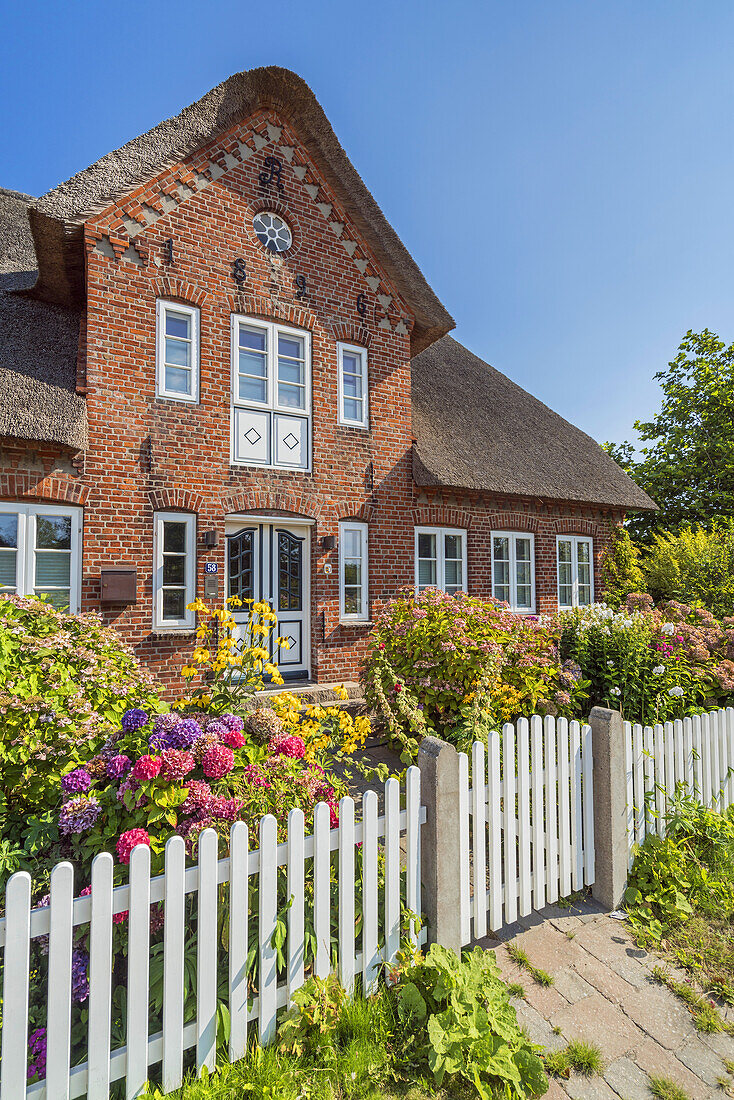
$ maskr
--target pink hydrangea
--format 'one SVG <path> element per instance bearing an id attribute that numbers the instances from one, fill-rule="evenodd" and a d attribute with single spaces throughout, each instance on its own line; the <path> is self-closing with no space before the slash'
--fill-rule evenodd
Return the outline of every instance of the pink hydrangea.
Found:
<path id="1" fill-rule="evenodd" d="M 162 755 L 163 765 L 162 772 L 163 778 L 169 781 L 174 782 L 182 780 L 186 775 L 194 769 L 195 765 L 193 754 L 186 750 L 167 749 L 163 751 Z"/>
<path id="2" fill-rule="evenodd" d="M 217 779 L 222 777 L 230 772 L 234 764 L 234 754 L 230 748 L 221 744 L 211 745 L 202 759 L 202 769 L 205 775 L 211 778 Z"/>
<path id="3" fill-rule="evenodd" d="M 296 759 L 302 759 L 305 754 L 305 743 L 300 737 L 283 733 L 279 733 L 272 737 L 268 743 L 268 749 L 271 754 L 276 755 L 281 755 Z"/>
<path id="4" fill-rule="evenodd" d="M 152 779 L 158 776 L 162 767 L 162 759 L 149 755 L 144 755 L 137 760 L 134 765 L 131 773 L 133 778 L 138 782 Z"/>
<path id="5" fill-rule="evenodd" d="M 217 819 L 233 822 L 238 819 L 243 803 L 242 799 L 234 798 L 218 797 L 220 798 L 213 798 L 210 805 L 210 812 L 213 817 Z"/>
<path id="6" fill-rule="evenodd" d="M 114 924 L 118 925 L 123 924 L 127 919 L 130 911 L 123 911 L 113 915 L 112 920 Z"/>
<path id="7" fill-rule="evenodd" d="M 339 824 L 339 819 L 338 804 L 333 801 L 328 803 L 330 814 L 330 828 L 336 828 Z"/>
<path id="8" fill-rule="evenodd" d="M 150 847 L 150 839 L 146 830 L 141 828 L 134 828 L 121 834 L 117 841 L 116 848 L 118 857 L 122 863 L 129 863 L 132 851 L 138 845 L 143 844 Z"/>
<path id="9" fill-rule="evenodd" d="M 204 814 L 208 813 L 213 798 L 211 789 L 208 783 L 198 780 L 192 780 L 187 787 L 187 797 L 181 807 L 181 811 L 183 815 L 200 814 Z"/>
<path id="10" fill-rule="evenodd" d="M 241 729 L 226 729 L 220 738 L 221 742 L 233 749 L 241 748 L 246 744 L 246 738 L 244 733 Z"/>

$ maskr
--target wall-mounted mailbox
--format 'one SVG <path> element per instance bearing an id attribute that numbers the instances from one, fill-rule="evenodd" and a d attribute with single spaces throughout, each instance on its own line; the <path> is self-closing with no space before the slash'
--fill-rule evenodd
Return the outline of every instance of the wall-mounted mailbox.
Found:
<path id="1" fill-rule="evenodd" d="M 101 603 L 106 604 L 135 604 L 137 600 L 137 570 L 133 568 L 114 568 L 101 570 Z"/>

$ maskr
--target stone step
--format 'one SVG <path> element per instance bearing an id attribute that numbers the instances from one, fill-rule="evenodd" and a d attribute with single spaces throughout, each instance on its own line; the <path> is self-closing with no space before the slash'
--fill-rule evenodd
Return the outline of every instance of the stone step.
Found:
<path id="1" fill-rule="evenodd" d="M 275 694 L 290 693 L 298 697 L 303 709 L 317 704 L 326 707 L 337 706 L 353 714 L 366 713 L 366 705 L 361 684 L 351 681 L 329 683 L 320 683 L 302 682 L 268 687 L 254 694 L 254 705 L 259 706 L 267 705 Z M 341 698 L 336 690 L 343 686 L 349 695 L 346 700 Z"/>

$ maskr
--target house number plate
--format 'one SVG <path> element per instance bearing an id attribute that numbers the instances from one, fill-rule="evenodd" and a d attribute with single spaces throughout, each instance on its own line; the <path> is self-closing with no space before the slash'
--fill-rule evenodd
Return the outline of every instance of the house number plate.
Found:
<path id="1" fill-rule="evenodd" d="M 204 572 L 207 574 L 214 574 L 218 573 L 218 563 L 212 562 L 207 562 L 204 566 Z"/>

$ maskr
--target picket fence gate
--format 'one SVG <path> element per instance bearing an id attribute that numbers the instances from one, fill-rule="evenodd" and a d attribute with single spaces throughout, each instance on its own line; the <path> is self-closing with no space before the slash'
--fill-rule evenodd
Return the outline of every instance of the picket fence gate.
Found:
<path id="1" fill-rule="evenodd" d="M 228 883 L 229 912 L 244 918 L 229 920 L 228 953 L 229 1060 L 234 1061 L 245 1055 L 249 1021 L 256 1021 L 260 1043 L 268 1043 L 275 1035 L 277 1010 L 287 1005 L 305 979 L 304 959 L 306 860 L 313 883 L 313 925 L 317 941 L 314 972 L 324 978 L 332 971 L 330 895 L 331 852 L 338 851 L 338 974 L 343 985 L 351 991 L 360 973 L 366 991 L 374 988 L 381 963 L 394 961 L 400 942 L 401 902 L 415 915 L 421 912 L 420 827 L 425 821 L 418 767 L 407 768 L 404 811 L 400 809 L 400 785 L 394 777 L 385 783 L 385 814 L 378 817 L 378 793 L 365 792 L 360 823 L 351 796 L 340 800 L 338 828 L 331 830 L 329 806 L 320 802 L 314 809 L 314 835 L 305 836 L 303 811 L 290 810 L 286 843 L 277 844 L 277 819 L 268 814 L 259 821 L 259 848 L 249 852 L 247 824 L 238 821 L 230 832 L 230 857 L 218 860 L 218 836 L 212 828 L 200 833 L 197 866 L 187 868 L 183 838 L 171 837 L 165 847 L 165 874 L 150 879 L 150 848 L 138 845 L 130 859 L 129 884 L 113 888 L 113 858 L 104 852 L 93 861 L 91 896 L 74 898 L 73 865 L 60 862 L 51 873 L 50 906 L 31 910 L 31 877 L 21 871 L 7 882 L 5 918 L 0 919 L 0 948 L 4 948 L 2 1052 L 0 1066 L 0 1100 L 65 1100 L 86 1095 L 89 1100 L 108 1100 L 110 1083 L 125 1078 L 127 1100 L 140 1095 L 153 1065 L 162 1062 L 162 1088 L 165 1094 L 181 1086 L 185 1051 L 195 1046 L 197 1070 L 214 1068 L 216 1051 L 219 885 Z M 47 1056 L 45 1080 L 27 1086 L 30 941 L 48 935 Z M 72 951 L 75 929 L 89 925 L 89 1012 L 86 1062 L 71 1067 Z M 112 916 L 128 911 L 126 1042 L 121 1048 L 111 1047 Z M 161 901 L 165 906 L 162 1030 L 149 1035 L 150 906 Z M 185 897 L 197 895 L 196 1019 L 184 1026 Z M 258 994 L 248 1006 L 248 881 L 258 879 Z M 278 916 L 278 867 L 286 867 L 288 899 L 285 981 L 278 982 L 276 947 L 272 944 Z M 362 845 L 362 927 L 360 952 L 355 941 L 355 846 Z M 378 839 L 384 838 L 384 920 L 378 928 Z M 405 890 L 401 899 L 401 836 L 404 840 Z M 418 935 L 410 922 L 412 942 L 424 942 L 425 930 Z"/>
<path id="2" fill-rule="evenodd" d="M 590 725 L 559 718 L 534 716 L 490 733 L 486 750 L 483 742 L 475 741 L 472 746 L 470 787 L 468 755 L 459 755 L 459 793 L 462 944 L 467 943 L 516 920 L 595 881 L 592 736 Z"/>
<path id="3" fill-rule="evenodd" d="M 734 708 L 728 708 L 652 726 L 624 722 L 627 790 L 627 832 L 630 867 L 633 861 L 633 846 L 641 843 L 650 832 L 663 836 L 665 828 L 665 813 L 678 784 L 684 784 L 688 793 L 704 805 L 723 812 L 734 803 Z"/>

